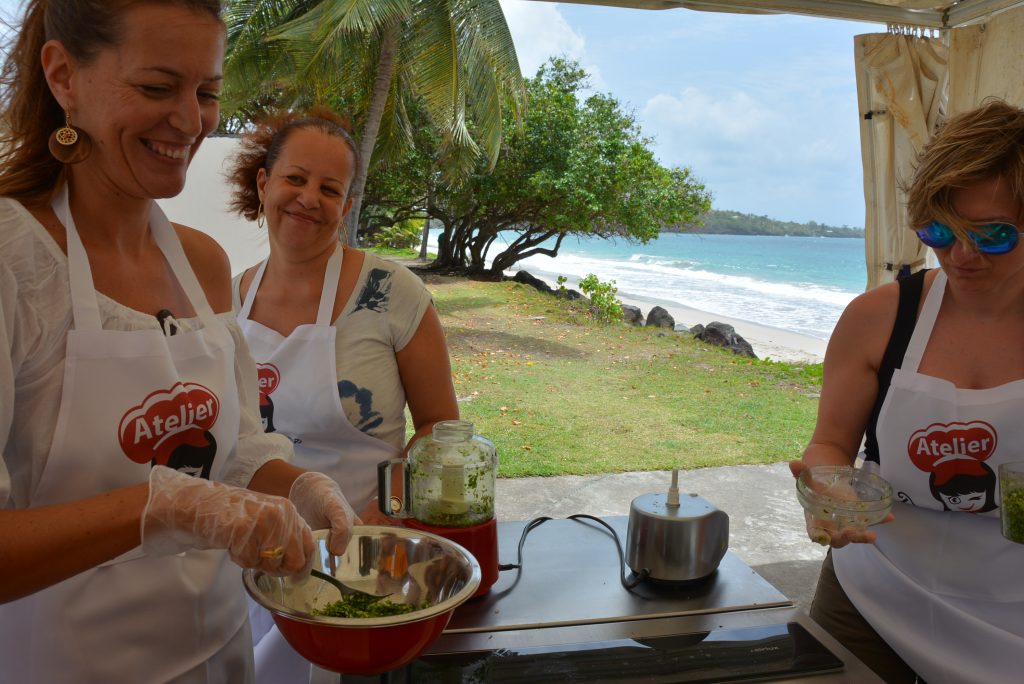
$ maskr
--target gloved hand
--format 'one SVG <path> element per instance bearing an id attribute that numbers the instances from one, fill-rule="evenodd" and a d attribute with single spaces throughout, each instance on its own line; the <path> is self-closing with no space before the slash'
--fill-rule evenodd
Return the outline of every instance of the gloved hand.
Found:
<path id="1" fill-rule="evenodd" d="M 258 568 L 274 575 L 299 575 L 307 573 L 313 557 L 314 545 L 311 531 L 291 502 L 283 498 L 190 476 L 163 466 L 153 466 L 149 480 L 149 499 L 143 512 L 141 526 L 143 550 L 150 555 L 171 555 L 190 549 L 227 549 L 232 560 L 240 566 Z"/>
<path id="2" fill-rule="evenodd" d="M 311 471 L 302 474 L 294 481 L 290 489 L 288 498 L 312 529 L 331 529 L 327 544 L 331 554 L 340 555 L 344 552 L 352 533 L 352 527 L 360 522 L 338 485 L 332 478 L 321 473 Z"/>

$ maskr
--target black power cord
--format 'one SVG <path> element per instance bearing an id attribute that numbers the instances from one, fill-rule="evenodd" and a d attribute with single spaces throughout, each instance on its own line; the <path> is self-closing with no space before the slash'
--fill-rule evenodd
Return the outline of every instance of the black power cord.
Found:
<path id="1" fill-rule="evenodd" d="M 648 598 L 634 591 L 635 587 L 648 578 L 649 570 L 644 568 L 627 579 L 624 553 L 620 539 L 615 529 L 606 522 L 597 517 L 586 514 L 573 514 L 567 518 L 582 523 L 588 521 L 596 523 L 604 527 L 613 538 L 616 545 L 620 563 L 620 571 L 619 576 L 622 586 L 628 591 L 642 597 Z M 554 519 L 547 516 L 542 516 L 529 521 L 524 528 L 517 547 L 517 564 L 499 564 L 499 571 L 512 570 L 523 570 L 522 560 L 524 544 L 528 535 L 531 531 L 545 522 Z"/>

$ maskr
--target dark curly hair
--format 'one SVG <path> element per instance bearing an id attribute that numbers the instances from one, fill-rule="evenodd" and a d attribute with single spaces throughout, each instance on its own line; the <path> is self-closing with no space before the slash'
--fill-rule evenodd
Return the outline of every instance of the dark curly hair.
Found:
<path id="1" fill-rule="evenodd" d="M 72 56 L 82 64 L 91 64 L 102 50 L 118 46 L 122 41 L 124 13 L 133 6 L 144 4 L 178 6 L 209 13 L 220 22 L 223 2 L 215 0 L 27 0 L 18 32 L 5 47 L 7 55 L 0 73 L 0 195 L 14 198 L 31 204 L 45 202 L 56 185 L 64 166 L 49 153 L 48 138 L 52 132 L 64 124 L 64 112 L 52 94 L 44 76 L 40 55 L 42 47 L 48 40 L 59 40 Z"/>
<path id="2" fill-rule="evenodd" d="M 312 129 L 343 140 L 351 151 L 353 168 L 358 167 L 359 155 L 356 145 L 347 129 L 348 121 L 328 107 L 319 104 L 304 112 L 285 111 L 268 116 L 256 122 L 254 128 L 242 134 L 240 151 L 234 156 L 226 175 L 229 182 L 234 186 L 229 208 L 250 220 L 256 220 L 259 212 L 260 202 L 256 183 L 258 172 L 261 168 L 269 172 L 276 162 L 290 134 L 299 129 Z"/>

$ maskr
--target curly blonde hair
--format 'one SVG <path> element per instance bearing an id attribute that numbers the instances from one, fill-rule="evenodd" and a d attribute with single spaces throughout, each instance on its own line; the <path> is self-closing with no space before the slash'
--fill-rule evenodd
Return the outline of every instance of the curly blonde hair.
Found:
<path id="1" fill-rule="evenodd" d="M 261 204 L 256 183 L 259 170 L 271 171 L 291 133 L 298 130 L 311 129 L 343 140 L 351 152 L 353 169 L 358 166 L 359 155 L 356 145 L 347 129 L 349 122 L 327 106 L 317 105 L 304 112 L 286 111 L 270 115 L 258 121 L 253 128 L 242 135 L 240 151 L 234 155 L 226 175 L 227 179 L 233 186 L 230 209 L 250 220 L 257 220 Z"/>
<path id="2" fill-rule="evenodd" d="M 950 227 L 960 240 L 964 240 L 973 226 L 957 214 L 952 205 L 952 191 L 998 177 L 1006 181 L 1015 197 L 1024 205 L 1024 110 L 997 99 L 988 99 L 978 108 L 952 117 L 945 122 L 920 152 L 912 182 L 907 190 L 907 209 L 910 228 L 921 229 L 935 219 Z"/>

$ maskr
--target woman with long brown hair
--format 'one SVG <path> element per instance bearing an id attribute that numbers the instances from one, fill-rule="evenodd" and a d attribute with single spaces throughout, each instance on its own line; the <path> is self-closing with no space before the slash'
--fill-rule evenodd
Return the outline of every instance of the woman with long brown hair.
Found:
<path id="1" fill-rule="evenodd" d="M 237 564 L 281 575 L 307 572 L 313 548 L 310 526 L 332 528 L 331 548 L 344 548 L 354 516 L 333 479 L 292 467 L 289 441 L 263 432 L 258 417 L 255 368 L 230 309 L 230 273 L 224 252 L 204 233 L 169 223 L 154 200 L 180 193 L 190 161 L 217 122 L 225 33 L 218 0 L 32 0 L 4 66 L 0 153 L 0 585 L 0 682 L 246 682 L 253 675 L 251 638 Z"/>

